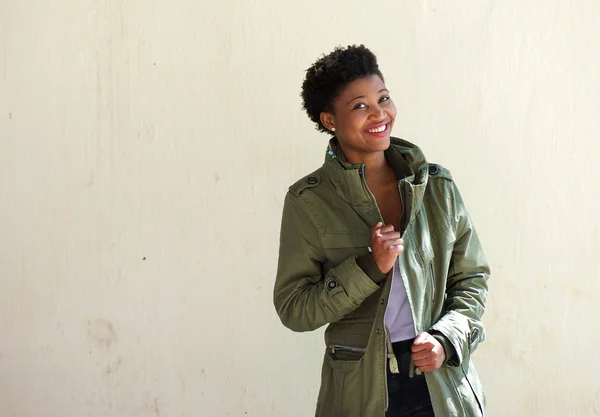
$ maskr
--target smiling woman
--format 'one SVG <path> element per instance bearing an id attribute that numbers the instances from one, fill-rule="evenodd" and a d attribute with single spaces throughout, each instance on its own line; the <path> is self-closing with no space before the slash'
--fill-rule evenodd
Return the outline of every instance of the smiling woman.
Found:
<path id="1" fill-rule="evenodd" d="M 332 103 L 331 112 L 322 112 L 320 116 L 321 122 L 328 129 L 337 132 L 338 137 L 344 138 L 346 151 L 350 153 L 347 158 L 359 160 L 362 154 L 386 150 L 389 146 L 390 134 L 396 115 L 396 109 L 381 76 L 375 74 L 357 79 L 349 84 Z"/>
<path id="2" fill-rule="evenodd" d="M 489 268 L 474 228 L 449 171 L 428 161 L 415 144 L 391 136 L 396 110 L 374 54 L 362 45 L 337 49 L 316 61 L 308 70 L 302 88 L 303 103 L 308 116 L 321 132 L 334 132 L 323 166 L 291 186 L 286 196 L 282 219 L 278 268 L 274 292 L 274 303 L 283 324 L 295 331 L 309 331 L 328 324 L 325 334 L 326 345 L 316 415 L 322 417 L 480 416 L 484 409 L 484 395 L 470 356 L 485 337 L 481 319 L 485 306 Z"/>

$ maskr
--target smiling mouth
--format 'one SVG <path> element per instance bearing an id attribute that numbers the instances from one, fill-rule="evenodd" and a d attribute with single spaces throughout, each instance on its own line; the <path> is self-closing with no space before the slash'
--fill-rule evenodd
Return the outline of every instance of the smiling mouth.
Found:
<path id="1" fill-rule="evenodd" d="M 368 133 L 380 133 L 385 132 L 388 128 L 389 124 L 390 123 L 386 124 L 377 128 L 367 130 Z"/>

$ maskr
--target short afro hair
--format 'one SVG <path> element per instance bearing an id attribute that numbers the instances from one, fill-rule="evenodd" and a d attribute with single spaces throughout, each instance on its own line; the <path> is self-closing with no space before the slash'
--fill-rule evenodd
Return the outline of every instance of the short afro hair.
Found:
<path id="1" fill-rule="evenodd" d="M 333 112 L 332 104 L 334 100 L 347 85 L 356 79 L 372 75 L 377 75 L 383 80 L 383 76 L 379 69 L 376 56 L 367 48 L 363 45 L 350 45 L 345 48 L 337 47 L 330 53 L 321 57 L 308 69 L 302 85 L 301 95 L 303 102 L 303 107 L 312 121 L 316 124 L 319 131 L 328 132 L 327 128 L 321 123 L 320 112 Z"/>

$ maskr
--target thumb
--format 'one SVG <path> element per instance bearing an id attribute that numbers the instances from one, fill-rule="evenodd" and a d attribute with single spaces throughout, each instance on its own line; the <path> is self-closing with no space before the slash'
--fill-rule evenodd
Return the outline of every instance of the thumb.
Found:
<path id="1" fill-rule="evenodd" d="M 413 341 L 413 345 L 419 345 L 425 342 L 425 341 L 429 335 L 427 332 L 422 332 L 416 337 L 414 343 Z"/>

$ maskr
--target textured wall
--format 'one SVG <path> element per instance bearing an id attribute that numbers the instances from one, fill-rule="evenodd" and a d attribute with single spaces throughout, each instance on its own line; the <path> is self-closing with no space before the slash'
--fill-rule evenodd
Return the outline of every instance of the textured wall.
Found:
<path id="1" fill-rule="evenodd" d="M 486 317 L 489 339 L 474 356 L 488 395 L 488 416 L 600 416 L 598 304 L 600 261 L 599 180 L 600 132 L 600 2 L 595 0 L 417 1 L 344 2 L 252 0 L 223 2 L 114 0 L 0 1 L 0 417 L 214 416 L 307 417 L 313 412 L 320 367 L 323 333 L 295 334 L 280 326 L 271 303 L 282 201 L 287 186 L 321 164 L 327 138 L 315 131 L 300 110 L 299 89 L 306 66 L 337 44 L 365 43 L 377 53 L 399 111 L 394 134 L 420 144 L 431 160 L 451 168 L 479 230 L 494 272 Z"/>

